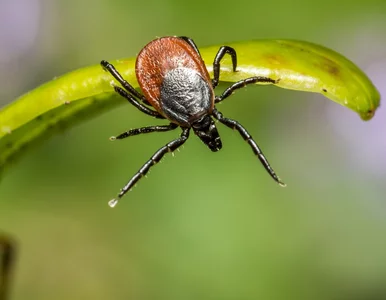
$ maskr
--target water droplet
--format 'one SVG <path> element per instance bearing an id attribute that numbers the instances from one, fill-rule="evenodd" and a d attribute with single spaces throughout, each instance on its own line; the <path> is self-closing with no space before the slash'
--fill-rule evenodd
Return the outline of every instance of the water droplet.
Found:
<path id="1" fill-rule="evenodd" d="M 287 186 L 284 182 L 280 181 L 279 180 L 279 185 L 282 187 L 286 187 Z"/>
<path id="2" fill-rule="evenodd" d="M 113 208 L 118 204 L 118 200 L 117 199 L 113 199 L 109 201 L 108 204 L 111 208 Z"/>

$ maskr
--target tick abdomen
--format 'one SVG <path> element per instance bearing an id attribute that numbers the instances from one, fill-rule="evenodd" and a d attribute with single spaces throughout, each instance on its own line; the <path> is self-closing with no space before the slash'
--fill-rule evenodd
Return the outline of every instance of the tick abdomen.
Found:
<path id="1" fill-rule="evenodd" d="M 189 68 L 181 67 L 170 70 L 166 73 L 160 88 L 160 105 L 162 110 L 167 118 L 183 126 L 190 127 L 192 122 L 197 119 L 206 114 L 210 114 L 213 108 L 213 93 L 211 87 L 196 70 Z"/>

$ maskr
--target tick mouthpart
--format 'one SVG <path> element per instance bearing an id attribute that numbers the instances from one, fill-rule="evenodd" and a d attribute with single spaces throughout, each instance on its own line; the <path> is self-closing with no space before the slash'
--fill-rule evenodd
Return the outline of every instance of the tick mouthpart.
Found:
<path id="1" fill-rule="evenodd" d="M 196 135 L 202 140 L 204 144 L 208 146 L 211 151 L 215 152 L 219 151 L 222 147 L 222 142 L 217 130 L 214 120 L 208 115 L 206 115 L 201 118 L 194 123 L 193 123 L 192 127 Z"/>

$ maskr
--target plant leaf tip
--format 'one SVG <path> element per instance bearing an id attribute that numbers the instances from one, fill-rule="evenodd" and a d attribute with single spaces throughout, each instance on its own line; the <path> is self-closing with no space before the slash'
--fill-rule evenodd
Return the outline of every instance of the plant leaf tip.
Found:
<path id="1" fill-rule="evenodd" d="M 375 110 L 377 109 L 371 109 L 365 112 L 361 113 L 360 112 L 360 116 L 363 121 L 367 121 L 371 120 L 374 116 L 375 114 Z"/>

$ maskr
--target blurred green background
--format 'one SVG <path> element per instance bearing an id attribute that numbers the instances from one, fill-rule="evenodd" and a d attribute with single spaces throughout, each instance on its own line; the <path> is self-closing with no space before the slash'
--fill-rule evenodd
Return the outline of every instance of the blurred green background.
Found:
<path id="1" fill-rule="evenodd" d="M 126 105 L 55 137 L 30 151 L 2 178 L 0 189 L 0 230 L 11 234 L 18 242 L 18 257 L 12 289 L 12 299 L 204 299 L 212 300 L 287 299 L 386 300 L 386 111 L 382 106 L 371 122 L 362 122 L 356 114 L 318 95 L 258 86 L 241 90 L 219 107 L 225 115 L 238 120 L 251 132 L 278 173 L 288 186 L 285 190 L 275 184 L 237 133 L 219 125 L 224 147 L 219 153 L 212 153 L 193 135 L 174 159 L 170 154 L 113 210 L 106 204 L 158 148 L 177 136 L 178 131 L 134 137 L 111 144 L 107 138 L 130 128 L 163 123 L 151 118 Z M 231 41 L 267 38 L 301 39 L 321 44 L 341 52 L 361 67 L 376 84 L 384 98 L 386 94 L 386 1 L 382 0 L 202 1 L 66 0 L 0 0 L 0 104 L 4 105 L 31 89 L 66 72 L 107 59 L 135 56 L 146 43 L 158 36 L 183 35 L 192 37 L 199 47 Z"/>

